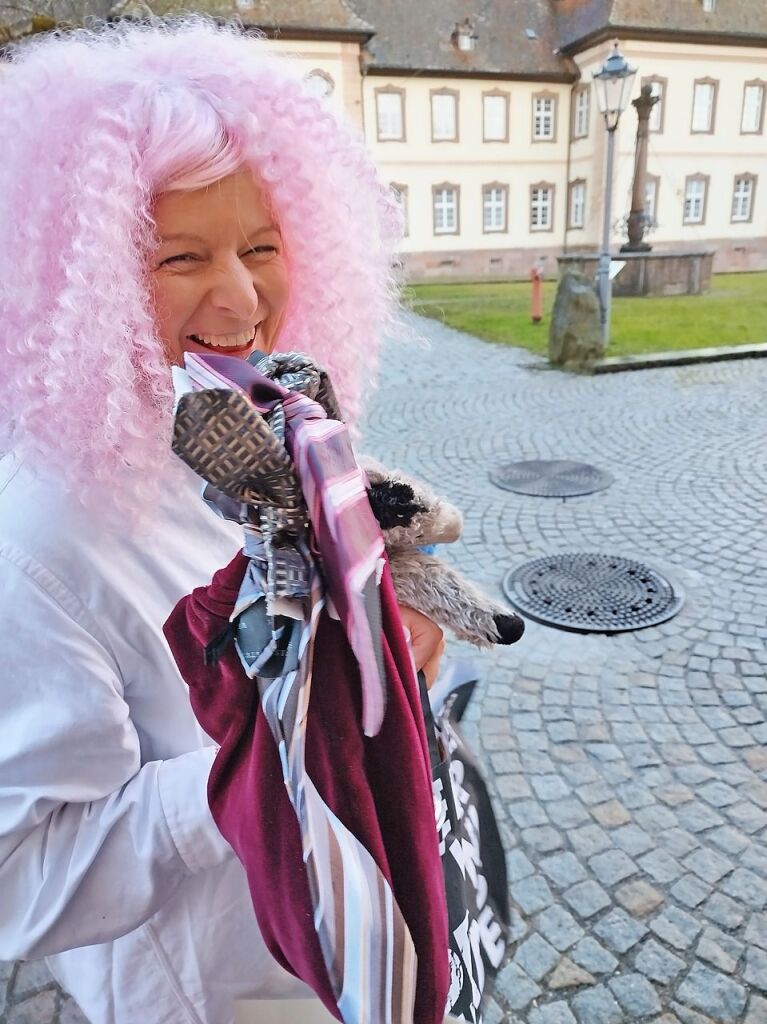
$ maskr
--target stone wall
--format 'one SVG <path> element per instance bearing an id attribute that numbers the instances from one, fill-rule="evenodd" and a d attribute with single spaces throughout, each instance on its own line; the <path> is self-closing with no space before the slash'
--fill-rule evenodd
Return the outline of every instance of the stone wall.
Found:
<path id="1" fill-rule="evenodd" d="M 612 281 L 612 294 L 617 297 L 639 296 L 696 295 L 709 291 L 714 253 L 710 251 L 686 253 L 680 252 L 618 253 L 614 259 L 624 261 L 625 265 Z M 591 280 L 596 278 L 598 259 L 596 253 L 584 254 L 568 254 L 557 258 L 561 272 L 571 269 L 581 273 Z"/>
<path id="2" fill-rule="evenodd" d="M 495 280 L 528 279 L 532 268 L 536 261 L 543 260 L 544 277 L 552 279 L 557 277 L 557 256 L 561 253 L 558 247 L 544 247 L 537 249 L 460 250 L 441 252 L 404 253 L 399 256 L 407 280 L 413 284 L 447 279 L 464 280 Z"/>
<path id="3" fill-rule="evenodd" d="M 517 280 L 529 278 L 531 268 L 538 258 L 544 258 L 544 277 L 553 280 L 557 275 L 557 259 L 562 253 L 561 247 L 543 245 L 540 249 L 514 248 L 487 250 L 455 250 L 440 252 L 428 252 L 402 253 L 400 258 L 407 280 L 413 284 L 449 279 L 460 280 Z M 713 239 L 705 241 L 705 250 L 714 250 L 712 273 L 767 271 L 767 236 L 744 239 Z M 653 244 L 653 252 L 661 253 L 679 252 L 680 244 Z M 578 249 L 570 249 L 567 255 L 578 255 Z M 616 282 L 627 272 L 624 268 Z"/>

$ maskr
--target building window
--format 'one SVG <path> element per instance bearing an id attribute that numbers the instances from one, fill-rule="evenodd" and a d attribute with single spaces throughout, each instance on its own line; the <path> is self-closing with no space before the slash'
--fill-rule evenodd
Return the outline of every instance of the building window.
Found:
<path id="1" fill-rule="evenodd" d="M 392 88 L 375 90 L 377 122 L 377 135 L 378 141 L 405 141 L 404 90 Z"/>
<path id="2" fill-rule="evenodd" d="M 431 92 L 431 111 L 432 141 L 458 141 L 458 93 L 450 90 L 440 90 Z"/>
<path id="3" fill-rule="evenodd" d="M 335 82 L 331 75 L 327 72 L 319 68 L 315 68 L 306 74 L 304 80 L 311 93 L 319 98 L 327 98 L 332 94 L 335 88 Z"/>
<path id="4" fill-rule="evenodd" d="M 530 231 L 553 231 L 553 214 L 554 184 L 542 182 L 530 186 Z"/>
<path id="5" fill-rule="evenodd" d="M 509 136 L 509 93 L 495 92 L 483 93 L 483 142 L 490 142 L 497 141 L 508 142 Z"/>
<path id="6" fill-rule="evenodd" d="M 658 176 L 648 175 L 645 181 L 645 199 L 644 210 L 646 222 L 649 226 L 653 227 L 657 226 L 658 197 L 660 180 Z"/>
<path id="7" fill-rule="evenodd" d="M 753 206 L 756 178 L 752 173 L 735 176 L 732 204 L 731 221 L 736 222 L 748 222 L 752 221 Z"/>
<path id="8" fill-rule="evenodd" d="M 587 137 L 589 133 L 590 111 L 590 87 L 587 85 L 580 86 L 574 91 L 573 104 L 573 120 L 572 135 L 573 139 L 577 139 Z"/>
<path id="9" fill-rule="evenodd" d="M 557 98 L 555 94 L 547 93 L 533 95 L 533 128 L 532 135 L 533 141 L 556 141 L 556 114 Z"/>
<path id="10" fill-rule="evenodd" d="M 478 37 L 476 33 L 474 22 L 468 17 L 461 23 L 457 23 L 451 37 L 452 42 L 460 52 L 471 52 L 475 50 Z"/>
<path id="11" fill-rule="evenodd" d="M 400 208 L 403 220 L 403 237 L 409 236 L 409 220 L 408 197 L 408 186 L 396 183 L 391 183 L 390 188 L 394 197 Z"/>
<path id="12" fill-rule="evenodd" d="M 686 178 L 683 220 L 684 224 L 703 224 L 705 220 L 708 183 L 709 178 L 703 175 L 696 175 Z"/>
<path id="13" fill-rule="evenodd" d="M 568 219 L 568 228 L 573 229 L 580 229 L 584 227 L 585 223 L 585 207 L 586 185 L 585 180 L 578 179 L 570 183 L 569 190 Z"/>
<path id="14" fill-rule="evenodd" d="M 432 187 L 433 201 L 433 229 L 435 235 L 454 234 L 459 234 L 459 190 L 458 186 L 446 183 Z"/>
<path id="15" fill-rule="evenodd" d="M 483 202 L 483 233 L 489 233 L 507 232 L 507 218 L 508 186 L 496 182 L 483 186 L 482 190 Z"/>
<path id="16" fill-rule="evenodd" d="M 714 133 L 716 97 L 718 83 L 712 79 L 703 79 L 695 82 L 694 87 L 691 132 L 696 133 Z"/>
<path id="17" fill-rule="evenodd" d="M 765 84 L 759 80 L 745 83 L 744 90 L 741 123 L 741 134 L 761 134 L 763 130 L 764 104 Z"/>
<path id="18" fill-rule="evenodd" d="M 663 129 L 667 84 L 667 79 L 654 76 L 642 78 L 642 86 L 650 85 L 652 95 L 658 97 L 658 101 L 651 110 L 648 126 L 649 131 L 655 133 L 662 133 Z"/>

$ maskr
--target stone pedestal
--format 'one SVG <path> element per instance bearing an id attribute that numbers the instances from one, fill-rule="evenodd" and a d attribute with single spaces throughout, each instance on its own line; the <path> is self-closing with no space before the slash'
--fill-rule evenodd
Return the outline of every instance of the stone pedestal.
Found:
<path id="1" fill-rule="evenodd" d="M 693 295 L 701 294 L 709 290 L 715 249 L 697 252 L 657 252 L 619 253 L 613 258 L 626 261 L 626 265 L 612 281 L 612 294 L 616 297 L 644 296 Z M 573 253 L 557 257 L 560 275 L 571 269 L 581 273 L 591 280 L 595 280 L 598 263 L 598 253 Z"/>
<path id="2" fill-rule="evenodd" d="M 584 368 L 605 354 L 600 324 L 598 299 L 591 281 L 581 274 L 573 271 L 567 271 L 562 276 L 558 286 L 550 324 L 549 341 L 549 359 L 553 365 L 568 366 L 575 368 Z"/>

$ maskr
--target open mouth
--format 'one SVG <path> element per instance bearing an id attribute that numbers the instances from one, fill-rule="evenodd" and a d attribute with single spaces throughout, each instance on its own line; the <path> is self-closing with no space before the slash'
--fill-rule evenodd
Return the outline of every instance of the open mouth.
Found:
<path id="1" fill-rule="evenodd" d="M 248 330 L 240 333 L 227 335 L 191 334 L 187 336 L 189 340 L 206 349 L 225 354 L 236 354 L 250 349 L 255 341 L 258 327 L 254 326 Z"/>

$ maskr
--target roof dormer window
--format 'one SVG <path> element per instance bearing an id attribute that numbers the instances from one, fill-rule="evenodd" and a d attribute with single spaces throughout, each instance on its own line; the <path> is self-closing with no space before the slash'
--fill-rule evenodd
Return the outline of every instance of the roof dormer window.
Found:
<path id="1" fill-rule="evenodd" d="M 456 24 L 451 40 L 460 52 L 470 52 L 475 50 L 478 37 L 475 32 L 475 27 L 470 18 L 467 17 L 462 23 Z"/>

